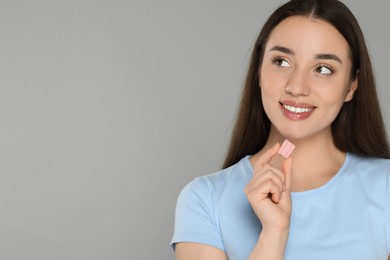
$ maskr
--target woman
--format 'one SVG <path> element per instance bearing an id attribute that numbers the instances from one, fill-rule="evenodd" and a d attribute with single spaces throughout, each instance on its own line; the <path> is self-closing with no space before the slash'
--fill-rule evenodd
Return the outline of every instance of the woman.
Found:
<path id="1" fill-rule="evenodd" d="M 335 0 L 293 0 L 278 8 L 266 22 L 255 44 L 240 107 L 229 150 L 222 171 L 196 179 L 185 187 L 179 197 L 176 212 L 175 233 L 172 242 L 177 259 L 378 259 L 390 259 L 390 151 L 378 102 L 370 60 L 361 30 L 354 16 L 344 4 Z M 297 146 L 287 160 L 277 154 L 281 144 L 286 138 Z"/>

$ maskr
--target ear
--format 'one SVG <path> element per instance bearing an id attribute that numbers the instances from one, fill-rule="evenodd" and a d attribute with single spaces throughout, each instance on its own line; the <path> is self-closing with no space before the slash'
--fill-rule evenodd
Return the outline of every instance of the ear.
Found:
<path id="1" fill-rule="evenodd" d="M 356 75 L 356 77 L 350 84 L 349 90 L 346 96 L 344 101 L 347 102 L 351 101 L 353 97 L 355 91 L 357 90 L 358 86 L 358 78 Z"/>

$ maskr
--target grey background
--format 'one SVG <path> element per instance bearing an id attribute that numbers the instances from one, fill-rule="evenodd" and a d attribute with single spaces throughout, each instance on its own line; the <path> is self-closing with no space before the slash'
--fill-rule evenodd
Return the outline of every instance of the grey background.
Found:
<path id="1" fill-rule="evenodd" d="M 1 0 L 0 5 L 0 205 L 0 259 L 173 259 L 174 255 L 168 245 L 173 231 L 174 209 L 177 196 L 182 187 L 193 178 L 219 169 L 225 153 L 251 48 L 262 24 L 274 8 L 284 1 L 175 1 L 63 0 L 53 1 Z M 377 75 L 377 81 L 384 112 L 389 111 L 389 89 L 387 83 L 390 39 L 389 34 L 389 18 L 390 4 L 389 0 L 351 1 L 346 2 L 355 13 L 366 35 Z M 390 127 L 390 115 L 385 113 L 386 125 Z"/>

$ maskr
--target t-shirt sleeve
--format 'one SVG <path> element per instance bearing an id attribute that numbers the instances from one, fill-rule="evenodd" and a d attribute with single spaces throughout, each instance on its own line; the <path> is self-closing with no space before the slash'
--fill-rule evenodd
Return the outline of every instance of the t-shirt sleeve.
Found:
<path id="1" fill-rule="evenodd" d="M 178 197 L 176 208 L 174 234 L 171 243 L 172 248 L 174 249 L 177 242 L 192 242 L 206 244 L 220 249 L 224 252 L 224 248 L 219 228 L 215 217 L 213 197 L 212 191 L 205 181 L 200 178 L 197 178 L 185 186 Z"/>

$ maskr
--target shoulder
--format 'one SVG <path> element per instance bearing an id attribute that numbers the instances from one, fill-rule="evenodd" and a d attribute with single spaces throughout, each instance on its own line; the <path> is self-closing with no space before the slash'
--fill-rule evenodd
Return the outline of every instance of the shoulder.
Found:
<path id="1" fill-rule="evenodd" d="M 353 154 L 348 154 L 347 160 L 348 160 L 347 164 L 350 169 L 358 170 L 360 172 L 364 174 L 369 174 L 373 173 L 385 175 L 389 175 L 390 173 L 390 159 L 381 158 L 375 157 L 366 157 L 360 156 Z"/>
<path id="2" fill-rule="evenodd" d="M 181 191 L 176 204 L 175 223 L 175 230 L 172 242 L 173 247 L 177 242 L 188 241 L 211 245 L 220 249 L 224 250 L 221 232 L 220 219 L 220 207 L 224 208 L 227 204 L 231 204 L 230 196 L 237 197 L 241 196 L 234 196 L 239 193 L 243 193 L 243 186 L 245 186 L 252 173 L 251 166 L 247 157 L 245 157 L 238 163 L 230 167 L 220 171 L 197 178 L 188 183 Z"/>
<path id="3" fill-rule="evenodd" d="M 386 198 L 386 200 L 390 198 L 390 159 L 379 158 L 375 157 L 365 157 L 359 156 L 352 154 L 348 154 L 347 161 L 345 165 L 346 184 L 354 186 L 356 188 L 360 187 L 361 191 L 362 191 L 369 196 L 377 196 L 378 199 L 382 198 Z"/>
<path id="4" fill-rule="evenodd" d="M 249 156 L 246 156 L 237 163 L 225 169 L 206 175 L 196 178 L 190 182 L 185 186 L 181 192 L 179 197 L 186 197 L 190 196 L 194 198 L 201 199 L 201 198 L 208 199 L 212 198 L 216 199 L 222 195 L 225 191 L 234 192 L 234 190 L 238 190 L 242 191 L 245 186 L 250 180 L 252 176 L 253 169 L 249 161 Z"/>
<path id="5" fill-rule="evenodd" d="M 352 154 L 348 154 L 345 165 L 345 170 L 348 176 L 360 179 L 361 180 L 368 184 L 379 183 L 386 183 L 390 186 L 390 159 L 381 158 L 375 157 L 364 157 Z"/>

